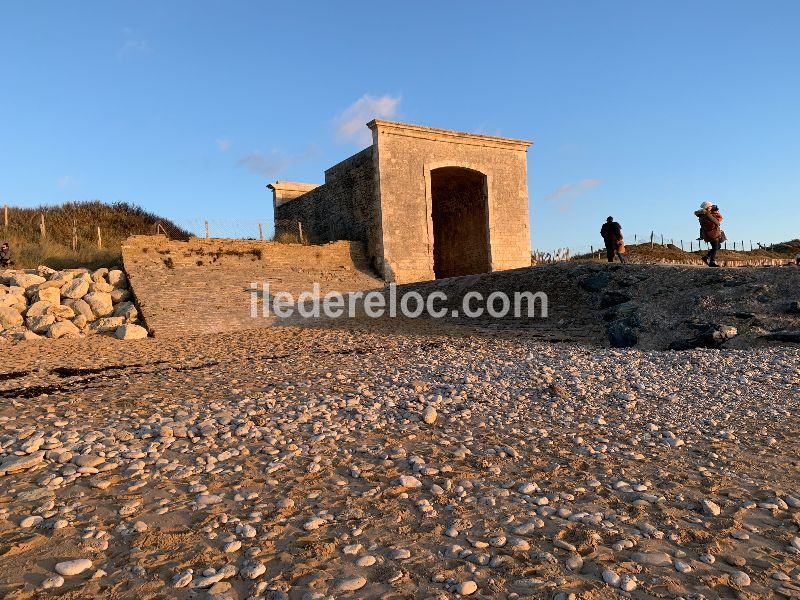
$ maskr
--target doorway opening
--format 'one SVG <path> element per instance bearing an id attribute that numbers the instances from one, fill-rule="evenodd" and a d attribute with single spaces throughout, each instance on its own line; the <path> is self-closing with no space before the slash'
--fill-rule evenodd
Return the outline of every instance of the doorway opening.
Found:
<path id="1" fill-rule="evenodd" d="M 487 179 L 483 173 L 462 167 L 444 167 L 431 170 L 431 181 L 434 272 L 436 279 L 488 272 L 490 267 L 488 216 Z"/>

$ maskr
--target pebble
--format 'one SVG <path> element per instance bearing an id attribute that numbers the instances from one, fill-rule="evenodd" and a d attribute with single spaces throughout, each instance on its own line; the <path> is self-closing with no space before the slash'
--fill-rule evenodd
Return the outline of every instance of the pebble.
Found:
<path id="1" fill-rule="evenodd" d="M 358 576 L 350 576 L 337 580 L 334 584 L 334 589 L 340 592 L 349 592 L 356 591 L 362 588 L 366 585 L 367 581 L 364 577 Z"/>
<path id="2" fill-rule="evenodd" d="M 93 564 L 91 560 L 87 559 L 76 559 L 57 563 L 54 568 L 58 574 L 65 576 L 72 576 L 77 575 L 91 568 Z"/>
<path id="3" fill-rule="evenodd" d="M 460 582 L 456 587 L 454 591 L 458 594 L 463 596 L 472 595 L 478 590 L 478 586 L 476 582 L 471 580 Z"/>
<path id="4" fill-rule="evenodd" d="M 422 414 L 422 418 L 425 423 L 430 425 L 435 423 L 438 415 L 436 409 L 432 406 L 427 406 L 424 410 Z"/>
<path id="5" fill-rule="evenodd" d="M 394 483 L 407 489 L 417 489 L 422 487 L 422 482 L 415 477 L 406 475 L 401 475 Z"/>
<path id="6" fill-rule="evenodd" d="M 34 527 L 44 521 L 43 517 L 37 515 L 33 516 L 29 516 L 23 519 L 22 520 L 19 525 L 20 528 L 29 528 Z"/>
<path id="7" fill-rule="evenodd" d="M 58 588 L 64 585 L 65 581 L 63 576 L 59 575 L 54 575 L 47 578 L 39 585 L 39 589 L 45 590 L 50 589 Z"/>
<path id="8" fill-rule="evenodd" d="M 731 575 L 731 580 L 733 584 L 739 587 L 746 587 L 750 585 L 751 581 L 749 575 L 742 571 L 734 571 Z"/>
<path id="9" fill-rule="evenodd" d="M 712 501 L 704 498 L 701 502 L 701 506 L 703 511 L 706 515 L 715 517 L 720 515 L 721 509 L 719 505 Z"/>

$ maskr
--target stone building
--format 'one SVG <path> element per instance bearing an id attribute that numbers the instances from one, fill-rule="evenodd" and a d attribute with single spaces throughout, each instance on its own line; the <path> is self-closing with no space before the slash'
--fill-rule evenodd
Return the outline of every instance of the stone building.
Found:
<path id="1" fill-rule="evenodd" d="M 445 130 L 373 119 L 367 126 L 372 130 L 373 145 L 325 171 L 325 183 L 321 185 L 278 181 L 268 186 L 273 192 L 276 223 L 300 223 L 305 236 L 312 244 L 338 240 L 360 240 L 365 242 L 370 261 L 385 280 L 403 283 L 523 267 L 531 265 L 526 162 L 527 141 Z"/>

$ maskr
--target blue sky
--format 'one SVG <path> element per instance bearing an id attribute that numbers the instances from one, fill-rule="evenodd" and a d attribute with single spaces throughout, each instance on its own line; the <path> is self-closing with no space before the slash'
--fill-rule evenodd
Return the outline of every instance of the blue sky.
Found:
<path id="1" fill-rule="evenodd" d="M 697 237 L 693 210 L 706 198 L 721 205 L 730 239 L 777 241 L 800 236 L 800 2 L 675 1 L 385 2 L 175 1 L 0 3 L 0 203 L 29 206 L 87 199 L 131 202 L 178 221 L 272 222 L 271 196 L 264 185 L 277 179 L 321 183 L 324 169 L 364 147 L 359 122 L 377 116 L 431 126 L 535 140 L 528 157 L 533 248 L 597 246 L 599 226 L 609 213 L 621 222 L 628 238 L 654 230 L 677 240 Z"/>

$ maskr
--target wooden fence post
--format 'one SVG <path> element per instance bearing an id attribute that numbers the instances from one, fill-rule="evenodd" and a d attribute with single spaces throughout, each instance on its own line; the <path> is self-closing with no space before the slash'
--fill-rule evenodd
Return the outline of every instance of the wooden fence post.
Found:
<path id="1" fill-rule="evenodd" d="M 98 249 L 102 249 L 102 244 L 101 231 L 100 226 L 97 226 L 97 241 Z"/>
<path id="2" fill-rule="evenodd" d="M 680 240 L 680 246 L 682 251 L 684 251 L 683 240 Z"/>
<path id="3" fill-rule="evenodd" d="M 208 239 L 209 237 L 209 225 L 207 219 L 205 222 L 205 238 Z"/>
<path id="4" fill-rule="evenodd" d="M 651 245 L 651 248 L 653 248 L 654 244 L 654 233 L 655 232 L 651 231 L 650 241 Z"/>
<path id="5" fill-rule="evenodd" d="M 4 205 L 4 227 L 7 228 L 8 226 L 8 204 Z"/>
<path id="6" fill-rule="evenodd" d="M 300 242 L 303 243 L 304 241 L 303 233 L 302 222 L 300 221 L 298 221 L 298 225 Z"/>
<path id="7" fill-rule="evenodd" d="M 77 224 L 76 220 L 73 221 L 72 236 L 72 248 L 74 252 L 77 248 Z"/>
<path id="8" fill-rule="evenodd" d="M 40 213 L 40 241 L 44 241 L 46 238 L 46 230 L 44 213 Z"/>
<path id="9" fill-rule="evenodd" d="M 661 235 L 661 244 L 663 247 L 664 243 L 664 237 L 662 233 Z"/>
<path id="10" fill-rule="evenodd" d="M 259 238 L 262 242 L 263 240 L 263 233 L 262 224 L 260 223 L 258 224 L 259 232 Z"/>

